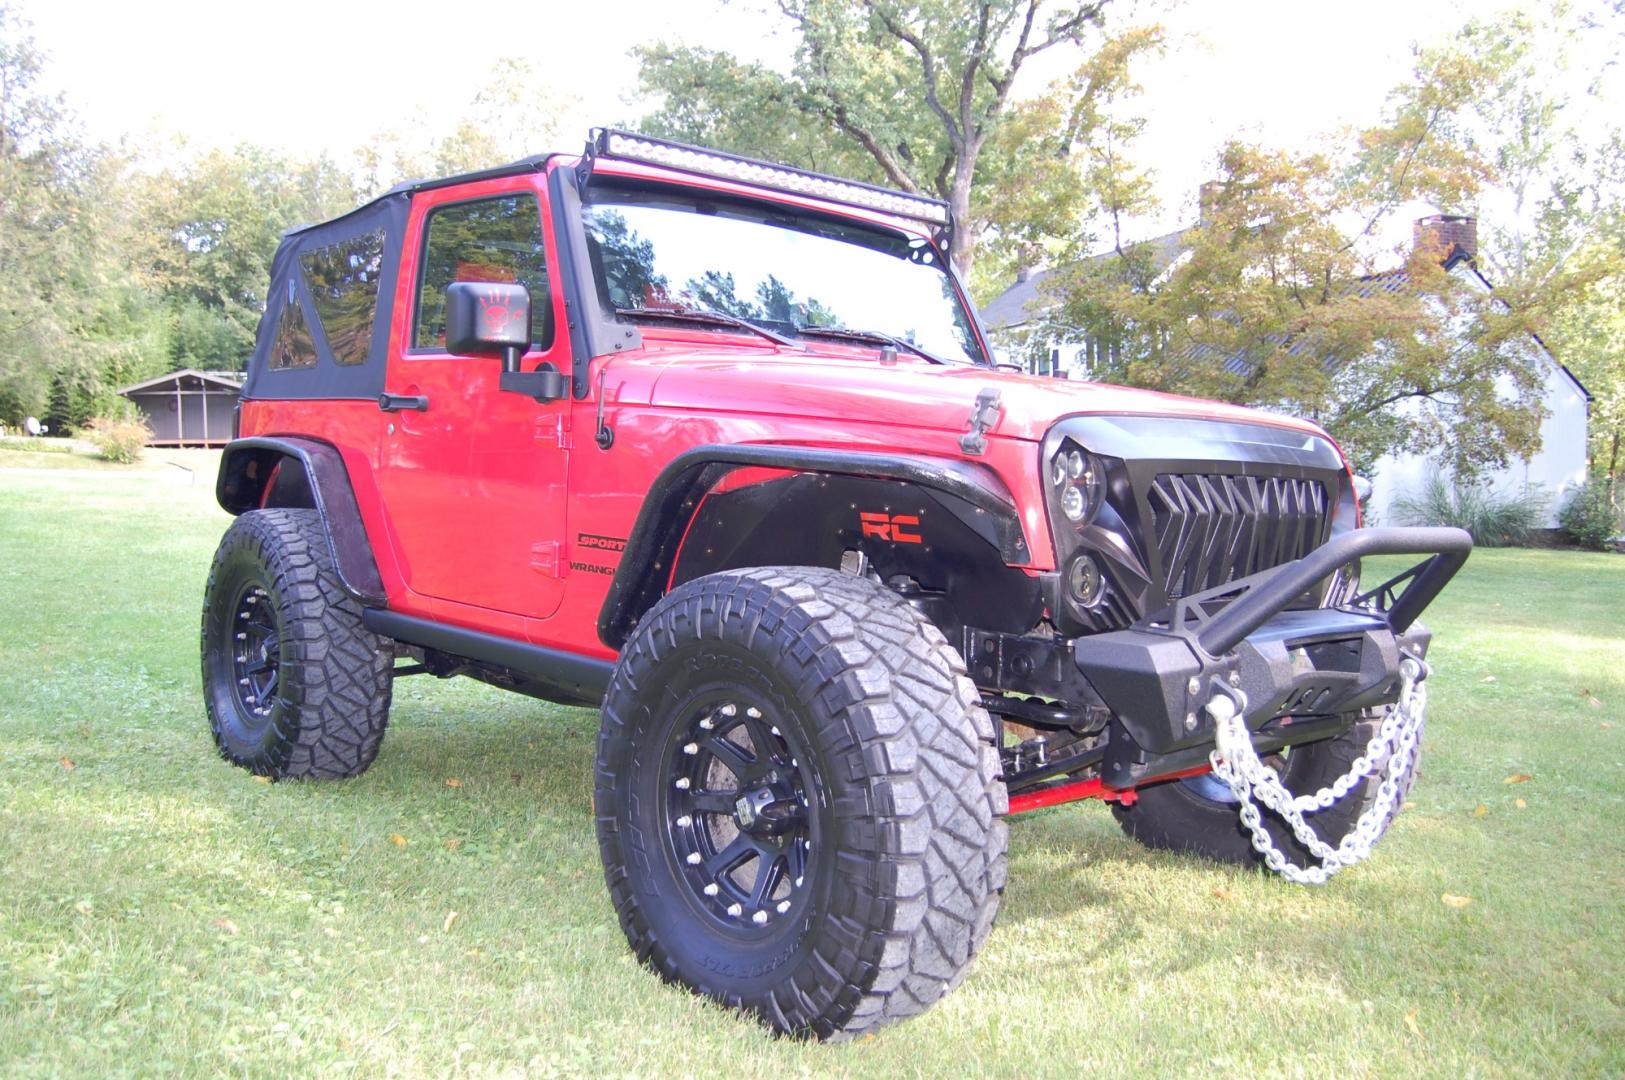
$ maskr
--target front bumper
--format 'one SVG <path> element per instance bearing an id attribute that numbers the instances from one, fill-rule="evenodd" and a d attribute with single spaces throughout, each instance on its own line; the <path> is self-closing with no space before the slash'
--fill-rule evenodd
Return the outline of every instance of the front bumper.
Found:
<path id="1" fill-rule="evenodd" d="M 1430 634 L 1415 620 L 1465 562 L 1473 543 L 1465 531 L 1447 528 L 1376 528 L 1349 531 L 1294 562 L 1178 601 L 1127 629 L 1078 639 L 1074 646 L 1074 662 L 1113 715 L 1100 776 L 1105 788 L 1121 790 L 1203 764 L 1216 734 L 1205 706 L 1217 695 L 1242 690 L 1248 704 L 1246 722 L 1261 753 L 1328 736 L 1346 726 L 1348 714 L 1393 702 L 1398 696 L 1401 654 L 1425 655 Z M 1337 608 L 1293 609 L 1303 596 L 1341 568 L 1364 557 L 1381 555 L 1427 555 L 1401 575 Z"/>

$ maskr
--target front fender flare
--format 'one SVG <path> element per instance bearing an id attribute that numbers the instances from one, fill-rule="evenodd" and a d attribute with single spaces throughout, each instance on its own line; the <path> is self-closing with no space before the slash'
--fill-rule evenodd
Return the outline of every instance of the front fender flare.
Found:
<path id="1" fill-rule="evenodd" d="M 238 515 L 258 508 L 273 465 L 285 458 L 294 460 L 303 470 L 343 588 L 369 608 L 385 606 L 386 595 L 343 458 L 332 444 L 300 437 L 250 437 L 233 440 L 223 451 L 216 487 L 217 502 L 229 513 Z"/>
<path id="2" fill-rule="evenodd" d="M 1013 498 L 994 473 L 984 466 L 964 461 L 900 454 L 771 445 L 700 445 L 676 457 L 657 475 L 639 513 L 597 621 L 599 637 L 608 646 L 617 650 L 626 643 L 638 618 L 660 598 L 681 545 L 686 525 L 704 494 L 732 469 L 749 466 L 905 481 L 957 497 L 989 516 L 1002 558 L 1010 566 L 1028 565 L 1030 554 Z"/>

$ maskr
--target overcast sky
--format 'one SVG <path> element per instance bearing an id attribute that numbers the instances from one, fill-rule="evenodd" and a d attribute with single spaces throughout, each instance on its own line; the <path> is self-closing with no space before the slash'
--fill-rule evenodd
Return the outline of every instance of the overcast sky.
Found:
<path id="1" fill-rule="evenodd" d="M 328 151 L 341 159 L 375 132 L 420 121 L 433 130 L 448 130 L 501 57 L 525 58 L 547 79 L 580 97 L 583 106 L 566 128 L 636 116 L 636 68 L 628 49 L 663 36 L 782 64 L 792 46 L 748 5 L 699 0 L 619 0 L 612 4 L 389 2 L 293 0 L 251 5 L 229 0 L 161 0 L 156 4 L 111 4 L 104 0 L 20 0 L 51 63 L 50 74 L 92 135 L 112 140 L 127 134 L 157 147 L 180 135 L 194 147 L 252 142 L 300 154 Z M 1409 72 L 1414 44 L 1440 41 L 1472 14 L 1493 7 L 1454 0 L 1220 0 L 1193 0 L 1164 19 L 1174 32 L 1168 54 L 1142 68 L 1148 128 L 1143 155 L 1156 167 L 1170 223 L 1181 221 L 1222 140 L 1237 134 L 1291 148 L 1340 125 L 1374 123 L 1386 92 Z"/>

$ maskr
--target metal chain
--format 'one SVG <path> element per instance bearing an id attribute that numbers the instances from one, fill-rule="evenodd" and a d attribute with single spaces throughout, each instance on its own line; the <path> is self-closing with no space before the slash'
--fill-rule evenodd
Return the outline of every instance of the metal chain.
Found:
<path id="1" fill-rule="evenodd" d="M 1421 659 L 1405 655 L 1400 664 L 1401 686 L 1398 701 L 1388 708 L 1375 735 L 1345 774 L 1315 793 L 1295 797 L 1257 754 L 1245 723 L 1246 697 L 1237 690 L 1217 696 L 1206 706 L 1216 725 L 1216 747 L 1210 756 L 1214 774 L 1227 783 L 1240 804 L 1240 817 L 1268 868 L 1295 883 L 1323 884 L 1334 873 L 1367 859 L 1396 806 L 1404 780 L 1414 759 L 1424 720 L 1428 666 Z M 1376 798 L 1335 848 L 1321 840 L 1305 815 L 1332 807 L 1356 786 L 1374 775 L 1386 757 Z M 1320 864 L 1301 868 L 1288 860 L 1263 823 L 1260 804 L 1277 814 Z"/>

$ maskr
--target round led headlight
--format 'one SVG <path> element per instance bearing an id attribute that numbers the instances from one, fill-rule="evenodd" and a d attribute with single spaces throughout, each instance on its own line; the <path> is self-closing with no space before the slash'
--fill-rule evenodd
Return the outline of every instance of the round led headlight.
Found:
<path id="1" fill-rule="evenodd" d="M 1076 522 L 1081 521 L 1085 515 L 1087 508 L 1085 498 L 1078 487 L 1068 484 L 1063 489 L 1061 499 L 1062 508 L 1069 520 Z"/>
<path id="2" fill-rule="evenodd" d="M 1087 523 L 1099 506 L 1102 490 L 1102 475 L 1098 462 L 1084 450 L 1068 443 L 1051 459 L 1048 470 L 1050 483 L 1057 491 L 1061 511 L 1069 521 L 1080 526 Z"/>

